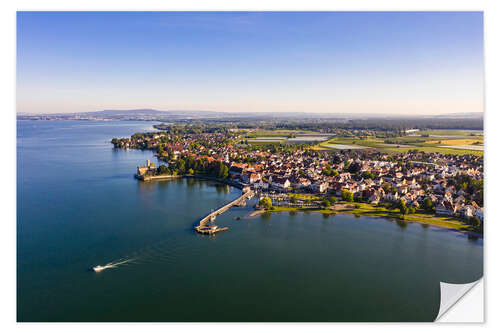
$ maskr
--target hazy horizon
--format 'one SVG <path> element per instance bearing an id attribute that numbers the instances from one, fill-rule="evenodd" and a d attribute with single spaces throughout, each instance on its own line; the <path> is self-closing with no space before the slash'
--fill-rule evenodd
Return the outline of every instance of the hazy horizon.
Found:
<path id="1" fill-rule="evenodd" d="M 300 112 L 342 114 L 398 115 L 403 116 L 483 112 L 483 14 L 478 12 L 175 12 L 17 12 L 17 113 L 41 114 L 140 109 L 230 112 Z"/>
<path id="2" fill-rule="evenodd" d="M 196 109 L 169 109 L 165 110 L 145 108 L 135 108 L 133 109 L 127 108 L 121 109 L 106 109 L 86 111 L 70 112 L 49 112 L 45 113 L 35 112 L 17 112 L 18 115 L 45 115 L 68 114 L 79 114 L 99 112 L 110 111 L 124 112 L 141 111 L 148 111 L 146 110 L 165 112 L 193 112 L 222 113 L 235 114 L 254 113 L 259 114 L 274 113 L 267 111 L 255 111 L 251 112 L 241 111 L 237 112 L 229 111 L 218 111 L 202 109 L 194 110 Z M 371 115 L 376 116 L 399 116 L 403 117 L 420 116 L 436 116 L 477 114 L 485 112 L 481 111 L 478 111 L 476 112 L 454 112 L 432 113 L 413 113 L 409 114 L 401 113 L 397 114 L 393 113 L 382 113 L 364 112 L 354 113 L 355 116 Z M 333 112 L 299 111 L 283 111 L 282 114 L 300 114 L 304 113 L 307 114 L 330 115 L 345 115 L 350 114 L 345 112 Z"/>

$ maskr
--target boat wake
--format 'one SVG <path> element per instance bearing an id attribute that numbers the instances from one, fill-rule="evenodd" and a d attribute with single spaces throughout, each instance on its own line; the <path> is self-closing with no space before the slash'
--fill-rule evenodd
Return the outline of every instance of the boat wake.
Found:
<path id="1" fill-rule="evenodd" d="M 100 272 L 107 269 L 111 268 L 115 268 L 126 263 L 134 261 L 134 259 L 129 259 L 125 260 L 116 262 L 111 262 L 107 264 L 102 266 L 100 265 L 95 266 L 92 268 L 94 272 Z"/>
<path id="2" fill-rule="evenodd" d="M 99 272 L 111 268 L 115 268 L 122 265 L 166 264 L 170 265 L 177 264 L 184 259 L 187 254 L 196 256 L 200 254 L 201 248 L 196 248 L 190 247 L 188 242 L 180 237 L 174 237 L 157 242 L 138 249 L 127 255 L 123 256 L 119 259 L 104 265 L 99 265 L 91 268 L 92 271 Z"/>

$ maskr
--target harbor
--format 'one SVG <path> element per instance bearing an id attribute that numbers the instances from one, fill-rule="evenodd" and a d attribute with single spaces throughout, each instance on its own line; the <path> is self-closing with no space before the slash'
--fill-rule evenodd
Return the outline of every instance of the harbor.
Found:
<path id="1" fill-rule="evenodd" d="M 155 165 L 148 160 L 147 160 L 145 166 L 138 166 L 135 176 L 138 180 L 147 181 L 158 179 L 168 179 L 186 177 L 193 177 L 203 179 L 208 179 L 213 180 L 239 188 L 242 190 L 242 195 L 236 199 L 212 212 L 200 220 L 199 224 L 195 227 L 195 231 L 202 234 L 212 235 L 222 231 L 225 231 L 229 229 L 228 227 L 220 227 L 213 224 L 217 216 L 223 213 L 234 206 L 246 206 L 246 200 L 252 198 L 255 193 L 250 187 L 245 186 L 241 183 L 229 181 L 225 179 L 192 175 L 189 176 L 185 175 L 154 175 L 155 169 Z"/>
<path id="2" fill-rule="evenodd" d="M 244 188 L 240 197 L 212 212 L 200 220 L 199 224 L 195 228 L 196 232 L 204 234 L 212 235 L 219 232 L 228 230 L 228 227 L 220 227 L 216 225 L 212 224 L 215 220 L 217 215 L 219 215 L 225 212 L 234 206 L 242 206 L 246 205 L 246 200 L 252 198 L 254 195 L 254 191 L 248 188 Z"/>

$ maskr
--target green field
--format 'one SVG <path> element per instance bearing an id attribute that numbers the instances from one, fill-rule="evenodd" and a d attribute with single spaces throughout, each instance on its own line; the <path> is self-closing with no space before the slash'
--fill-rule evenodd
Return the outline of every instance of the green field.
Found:
<path id="1" fill-rule="evenodd" d="M 290 195 L 289 193 L 289 197 L 293 197 L 299 200 L 321 200 L 324 198 L 315 195 L 302 193 L 298 194 L 300 193 L 295 194 L 291 193 Z"/>
<path id="2" fill-rule="evenodd" d="M 476 136 L 481 136 L 483 135 L 483 131 L 477 130 L 426 130 L 422 131 L 414 132 L 414 134 L 419 135 L 445 135 L 464 136 L 471 136 L 469 135 L 473 134 Z"/>
<path id="3" fill-rule="evenodd" d="M 480 156 L 484 155 L 482 150 L 477 150 L 463 149 L 462 145 L 475 145 L 480 146 L 485 143 L 483 135 L 469 136 L 472 131 L 440 130 L 438 131 L 427 131 L 420 133 L 444 136 L 451 136 L 449 137 L 436 137 L 406 136 L 391 138 L 387 139 L 391 143 L 385 143 L 385 139 L 372 137 L 363 138 L 349 137 L 334 137 L 327 141 L 322 142 L 316 145 L 313 149 L 322 150 L 338 150 L 324 145 L 328 144 L 357 145 L 371 148 L 381 152 L 392 153 L 401 153 L 416 149 L 427 153 L 436 152 L 444 154 L 454 154 L 459 155 L 470 154 Z M 459 138 L 455 138 L 458 132 L 464 135 Z M 444 146 L 457 146 L 457 148 L 445 148 Z"/>
<path id="4" fill-rule="evenodd" d="M 467 146 L 480 147 L 484 144 L 484 138 L 481 131 L 463 130 L 427 130 L 414 133 L 420 136 L 405 136 L 390 138 L 377 138 L 373 136 L 360 138 L 355 136 L 337 136 L 333 137 L 328 140 L 314 144 L 312 148 L 315 150 L 336 151 L 340 149 L 324 146 L 327 145 L 352 145 L 365 147 L 389 154 L 403 153 L 416 149 L 428 153 L 436 152 L 444 154 L 452 154 L 461 155 L 468 154 L 481 156 L 485 153 L 481 150 L 466 149 Z M 242 140 L 252 140 L 247 142 L 252 145 L 285 144 L 289 136 L 295 136 L 298 134 L 325 135 L 321 133 L 311 131 L 281 130 L 243 129 L 236 131 L 243 135 Z M 458 148 L 445 147 L 443 146 L 455 146 Z M 276 141 L 271 139 L 276 137 Z"/>
<path id="5" fill-rule="evenodd" d="M 303 134 L 316 134 L 320 135 L 322 133 L 311 131 L 288 130 L 273 130 L 253 129 L 243 129 L 236 131 L 244 135 L 244 137 L 249 139 L 259 137 L 283 137 L 283 136 L 287 137 L 292 135 Z"/>

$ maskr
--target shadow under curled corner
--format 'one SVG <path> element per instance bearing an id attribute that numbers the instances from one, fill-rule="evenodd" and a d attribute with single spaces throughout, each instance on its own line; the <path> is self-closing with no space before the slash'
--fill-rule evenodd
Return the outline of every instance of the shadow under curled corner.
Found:
<path id="1" fill-rule="evenodd" d="M 482 280 L 482 278 L 478 280 L 471 283 L 463 284 L 453 284 L 442 282 L 440 282 L 440 305 L 439 312 L 435 320 L 437 322 L 447 322 L 442 320 L 441 320 L 443 315 L 449 311 L 453 307 L 473 288 Z"/>

